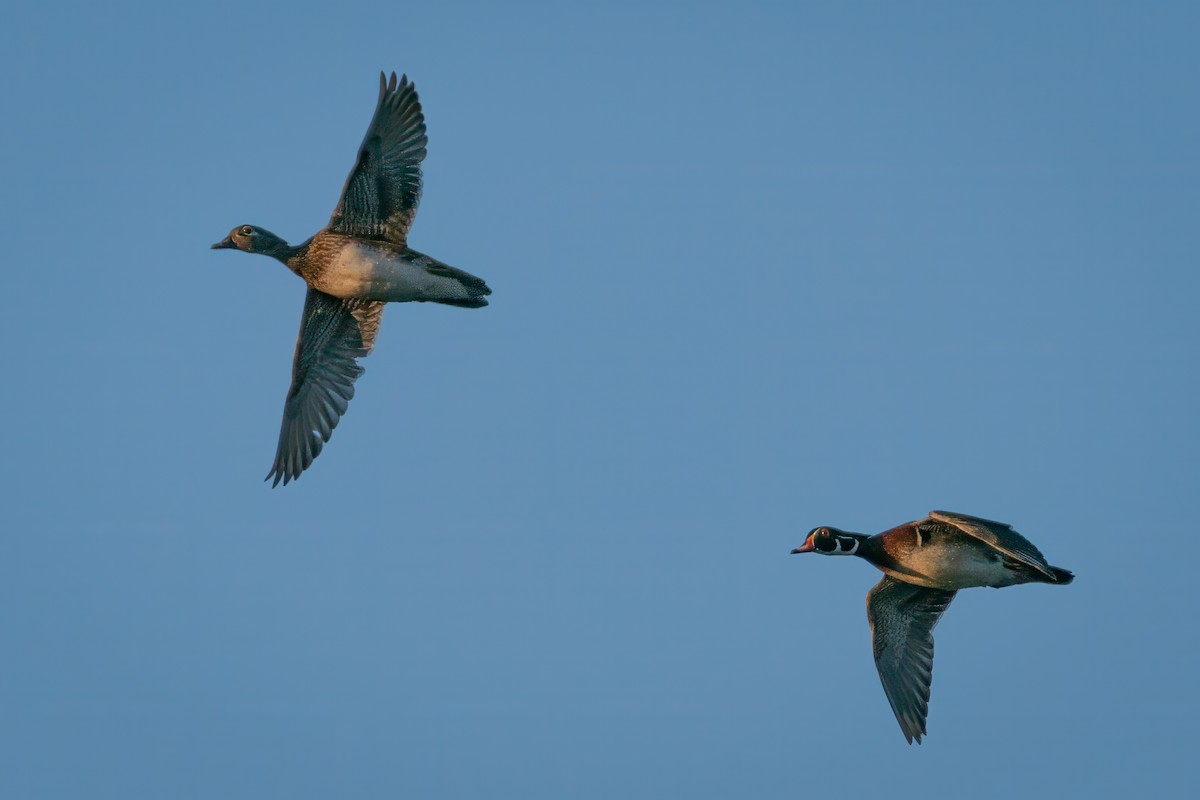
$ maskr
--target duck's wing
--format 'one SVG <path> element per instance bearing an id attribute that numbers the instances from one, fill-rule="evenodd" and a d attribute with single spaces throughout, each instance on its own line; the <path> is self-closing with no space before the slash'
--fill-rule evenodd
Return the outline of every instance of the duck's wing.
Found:
<path id="1" fill-rule="evenodd" d="M 339 299 L 309 287 L 294 357 L 292 382 L 285 403 L 282 425 L 274 464 L 266 479 L 274 479 L 273 486 L 296 479 L 319 455 L 354 395 L 354 381 L 365 371 L 355 361 L 369 354 L 378 331 L 384 302 Z"/>
<path id="2" fill-rule="evenodd" d="M 933 629 L 954 597 L 956 592 L 921 587 L 886 576 L 867 594 L 867 611 L 872 633 L 874 659 L 887 698 L 907 740 L 920 742 L 925 733 L 934 653 Z"/>
<path id="3" fill-rule="evenodd" d="M 408 232 L 416 215 L 422 188 L 421 163 L 425 159 L 427 139 L 424 117 L 415 87 L 404 75 L 398 83 L 394 71 L 389 79 L 380 74 L 380 92 L 376 110 L 359 150 L 356 162 L 348 177 L 338 204 L 330 220 L 329 229 L 352 236 L 385 240 L 405 247 Z"/>
<path id="4" fill-rule="evenodd" d="M 1001 553 L 1047 577 L 1052 583 L 1060 580 L 1037 547 L 1007 524 L 968 515 L 944 511 L 930 511 L 929 519 L 951 525 L 964 533 L 981 541 Z"/>

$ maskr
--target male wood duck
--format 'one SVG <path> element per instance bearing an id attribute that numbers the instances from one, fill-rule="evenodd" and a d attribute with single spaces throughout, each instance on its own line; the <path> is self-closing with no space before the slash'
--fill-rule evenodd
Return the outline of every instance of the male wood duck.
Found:
<path id="1" fill-rule="evenodd" d="M 267 479 L 274 478 L 273 486 L 298 478 L 320 453 L 354 394 L 354 381 L 365 371 L 356 362 L 372 350 L 385 302 L 433 302 L 466 308 L 484 307 L 491 290 L 481 279 L 407 247 L 407 235 L 416 214 L 422 188 L 421 163 L 425 159 L 427 139 L 424 118 L 415 87 L 404 75 L 398 83 L 394 71 L 388 80 L 382 72 L 377 107 L 328 227 L 295 247 L 269 231 L 252 225 L 240 225 L 212 249 L 234 249 L 275 257 L 307 282 L 308 288 L 294 359 L 292 383 L 287 395 L 275 461 Z"/>
<path id="2" fill-rule="evenodd" d="M 909 744 L 925 735 L 934 649 L 932 631 L 959 589 L 986 586 L 997 588 L 1032 582 L 1067 584 L 1075 578 L 1070 571 L 1049 565 L 1038 549 L 1009 525 L 972 516 L 943 511 L 932 511 L 927 518 L 907 523 L 873 536 L 826 527 L 815 528 L 792 554 L 815 552 L 824 555 L 858 555 L 886 574 L 867 596 L 867 613 L 872 632 L 874 658 L 886 696 Z"/>

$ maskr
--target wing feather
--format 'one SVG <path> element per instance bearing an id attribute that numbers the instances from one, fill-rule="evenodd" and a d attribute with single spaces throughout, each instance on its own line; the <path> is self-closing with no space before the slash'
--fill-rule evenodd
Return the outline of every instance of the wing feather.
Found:
<path id="1" fill-rule="evenodd" d="M 342 195 L 330 221 L 329 229 L 352 236 L 381 239 L 404 247 L 418 208 L 422 187 L 421 163 L 426 155 L 427 136 L 424 117 L 415 87 L 404 75 L 398 83 L 394 71 L 388 80 L 381 72 L 379 98 L 375 112 L 359 149 L 357 158 L 344 186 Z"/>
<path id="2" fill-rule="evenodd" d="M 1052 583 L 1059 580 L 1041 552 L 1034 544 L 1017 532 L 1008 524 L 968 515 L 944 511 L 930 511 L 929 519 L 951 525 L 963 532 L 987 544 L 999 552 L 1025 565 L 1047 577 Z"/>
<path id="3" fill-rule="evenodd" d="M 354 383 L 364 370 L 356 361 L 369 354 L 378 331 L 384 303 L 364 300 L 342 300 L 309 287 L 294 357 L 292 382 L 287 395 L 275 461 L 266 479 L 274 479 L 273 486 L 296 479 L 310 466 L 332 434 L 354 395 Z"/>
<path id="4" fill-rule="evenodd" d="M 955 592 L 916 586 L 886 576 L 867 594 L 867 612 L 872 632 L 873 652 L 878 672 L 889 703 L 907 740 L 920 742 L 925 733 L 932 674 L 934 650 L 933 630 L 955 596 Z"/>

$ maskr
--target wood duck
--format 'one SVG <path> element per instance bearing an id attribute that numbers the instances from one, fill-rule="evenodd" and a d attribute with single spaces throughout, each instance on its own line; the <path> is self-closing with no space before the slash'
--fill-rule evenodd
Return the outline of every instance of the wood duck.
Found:
<path id="1" fill-rule="evenodd" d="M 354 394 L 354 381 L 365 371 L 356 362 L 372 350 L 385 302 L 433 302 L 467 308 L 486 307 L 491 291 L 483 280 L 407 247 L 407 236 L 417 211 L 422 187 L 421 164 L 426 154 L 426 127 L 417 92 L 405 75 L 398 83 L 394 71 L 388 80 L 381 72 L 377 106 L 328 227 L 295 247 L 269 231 L 253 225 L 239 225 L 211 249 L 235 249 L 277 258 L 308 283 L 308 289 L 294 358 L 292 383 L 287 395 L 275 461 L 267 477 L 276 486 L 298 478 L 320 453 Z"/>
<path id="2" fill-rule="evenodd" d="M 825 555 L 858 555 L 886 574 L 867 596 L 867 613 L 872 632 L 874 658 L 886 696 L 909 744 L 925 735 L 934 650 L 933 629 L 959 589 L 986 586 L 997 588 L 1032 582 L 1067 584 L 1075 578 L 1070 571 L 1049 565 L 1039 550 L 1009 525 L 972 516 L 943 511 L 932 511 L 927 518 L 907 523 L 872 536 L 826 527 L 814 528 L 793 554 L 814 552 Z"/>

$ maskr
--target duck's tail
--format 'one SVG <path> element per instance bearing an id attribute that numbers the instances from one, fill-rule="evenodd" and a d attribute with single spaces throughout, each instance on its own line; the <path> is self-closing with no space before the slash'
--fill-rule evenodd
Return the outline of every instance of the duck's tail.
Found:
<path id="1" fill-rule="evenodd" d="M 433 302 L 467 308 L 477 308 L 489 305 L 486 296 L 493 292 L 483 280 L 460 269 L 451 266 L 423 254 L 418 254 L 424 261 L 423 265 L 428 273 L 454 282 L 457 286 L 445 296 L 428 298 Z"/>
<path id="2" fill-rule="evenodd" d="M 1053 573 L 1055 578 L 1054 583 L 1063 585 L 1071 583 L 1074 578 L 1074 574 L 1068 570 L 1053 566 L 1050 566 L 1050 569 Z"/>

